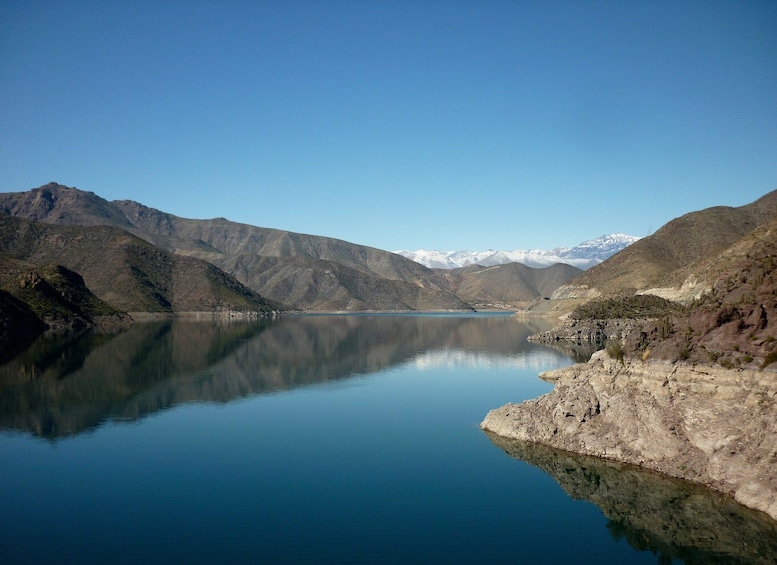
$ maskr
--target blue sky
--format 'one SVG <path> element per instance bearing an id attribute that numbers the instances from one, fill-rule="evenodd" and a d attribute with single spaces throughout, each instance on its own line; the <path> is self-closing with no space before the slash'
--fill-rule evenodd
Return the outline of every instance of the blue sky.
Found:
<path id="1" fill-rule="evenodd" d="M 385 249 L 516 249 L 570 246 L 612 231 L 644 236 L 684 213 L 715 205 L 745 205 L 777 187 L 777 2 L 771 1 L 390 1 L 24 1 L 0 0 L 0 192 L 22 191 L 53 181 L 91 191 L 109 200 L 130 199 L 187 218 L 223 217 L 250 224 L 334 237 Z"/>

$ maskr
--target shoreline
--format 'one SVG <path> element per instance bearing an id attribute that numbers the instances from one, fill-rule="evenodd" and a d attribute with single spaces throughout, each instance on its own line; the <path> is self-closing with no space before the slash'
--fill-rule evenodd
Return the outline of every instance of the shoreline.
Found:
<path id="1" fill-rule="evenodd" d="M 4 344 L 34 339 L 42 335 L 97 328 L 107 329 L 124 327 L 137 323 L 171 320 L 207 321 L 211 320 L 228 321 L 245 321 L 294 316 L 379 316 L 406 315 L 428 316 L 461 315 L 467 316 L 478 315 L 501 315 L 507 317 L 513 316 L 515 312 L 511 310 L 502 310 L 447 309 L 443 310 L 309 310 L 235 311 L 194 311 L 172 312 L 136 311 L 107 315 L 96 316 L 88 322 L 75 326 L 61 322 L 54 324 L 49 324 L 44 328 L 28 335 L 0 336 L 0 343 Z"/>
<path id="2" fill-rule="evenodd" d="M 600 350 L 587 362 L 539 374 L 542 379 L 555 383 L 554 389 L 547 394 L 520 404 L 508 404 L 489 412 L 481 424 L 483 430 L 505 438 L 543 445 L 564 451 L 630 464 L 705 486 L 732 497 L 740 504 L 764 512 L 777 521 L 777 431 L 773 423 L 777 420 L 777 376 L 774 371 L 739 370 L 708 366 L 632 361 L 618 362 Z"/>
<path id="3" fill-rule="evenodd" d="M 496 311 L 454 310 L 284 310 L 280 311 L 260 312 L 244 312 L 238 311 L 216 312 L 130 312 L 126 313 L 135 321 L 143 321 L 181 318 L 192 319 L 219 319 L 223 318 L 238 319 L 251 319 L 286 316 L 319 316 L 364 315 L 426 315 L 496 313 L 502 313 L 507 316 L 512 312 Z"/>
<path id="4" fill-rule="evenodd" d="M 180 318 L 193 319 L 221 319 L 225 318 L 236 319 L 254 319 L 261 318 L 274 317 L 287 312 L 279 311 L 198 311 L 192 311 L 190 312 L 126 312 L 135 321 L 139 322 L 146 321 L 172 319 Z"/>

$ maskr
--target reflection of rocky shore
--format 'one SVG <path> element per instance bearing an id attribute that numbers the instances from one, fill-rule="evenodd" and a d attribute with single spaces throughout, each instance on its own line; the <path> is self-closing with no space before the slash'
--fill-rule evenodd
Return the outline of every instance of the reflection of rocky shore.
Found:
<path id="1" fill-rule="evenodd" d="M 632 332 L 639 322 L 632 319 L 582 320 L 575 320 L 569 319 L 552 328 L 539 332 L 529 337 L 530 341 L 547 344 L 564 343 L 580 345 L 589 344 L 600 350 L 609 339 L 620 339 Z"/>
<path id="2" fill-rule="evenodd" d="M 507 439 L 488 433 L 492 442 L 512 456 L 535 466 L 552 476 L 571 497 L 590 501 L 598 506 L 609 520 L 608 527 L 614 537 L 626 539 L 634 548 L 657 553 L 661 560 L 679 559 L 688 564 L 735 563 L 774 563 L 777 559 L 777 523 L 761 513 L 735 504 L 728 498 L 698 486 L 626 465 L 591 457 L 580 456 L 539 445 Z"/>
<path id="3" fill-rule="evenodd" d="M 618 362 L 602 351 L 594 355 L 590 362 L 544 373 L 542 377 L 555 383 L 555 389 L 544 396 L 518 404 L 509 404 L 490 412 L 481 425 L 483 429 L 505 437 L 538 443 L 567 451 L 630 463 L 704 485 L 734 497 L 740 503 L 777 517 L 777 427 L 777 380 L 773 371 L 731 370 L 718 367 L 632 361 Z"/>
<path id="4" fill-rule="evenodd" d="M 0 368 L 0 428 L 26 431 L 51 438 L 76 434 L 108 420 L 132 420 L 181 403 L 196 401 L 226 402 L 236 398 L 373 372 L 407 361 L 429 351 L 448 349 L 495 355 L 515 355 L 520 349 L 535 348 L 525 340 L 536 329 L 511 318 L 380 316 L 293 316 L 249 322 L 172 320 L 135 324 L 112 333 L 96 331 L 40 338 Z"/>
<path id="5" fill-rule="evenodd" d="M 569 320 L 551 328 L 543 327 L 537 327 L 535 332 L 527 338 L 530 342 L 543 344 L 554 349 L 571 358 L 577 363 L 586 363 L 595 352 L 604 348 L 605 344 L 610 337 L 620 337 L 629 326 L 620 320 L 599 321 L 588 323 Z"/>
<path id="6" fill-rule="evenodd" d="M 541 343 L 570 358 L 576 363 L 584 363 L 588 361 L 595 352 L 601 349 L 600 345 L 596 343 L 584 341 L 580 342 L 562 340 L 556 341 L 545 341 L 533 339 L 530 336 L 529 341 Z"/>

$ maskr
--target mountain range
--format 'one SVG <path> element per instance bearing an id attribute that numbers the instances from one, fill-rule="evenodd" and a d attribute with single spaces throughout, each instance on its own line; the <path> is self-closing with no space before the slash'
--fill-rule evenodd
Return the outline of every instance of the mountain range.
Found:
<path id="1" fill-rule="evenodd" d="M 128 200 L 110 202 L 93 193 L 52 183 L 28 191 L 0 194 L 0 255 L 15 262 L 0 290 L 18 297 L 18 280 L 27 272 L 57 264 L 82 276 L 85 287 L 111 308 L 125 312 L 264 312 L 278 310 L 354 311 L 375 310 L 468 310 L 482 306 L 516 307 L 551 293 L 553 289 L 577 276 L 581 271 L 566 264 L 537 269 L 522 265 L 500 266 L 494 271 L 481 272 L 483 268 L 439 272 L 397 254 L 336 239 L 240 224 L 221 218 L 205 220 L 184 219 Z M 47 319 L 49 324 L 57 320 L 39 302 L 36 315 Z"/>
<path id="2" fill-rule="evenodd" d="M 560 247 L 548 250 L 543 249 L 503 251 L 496 250 L 480 251 L 428 251 L 423 249 L 414 251 L 402 250 L 394 252 L 431 268 L 453 269 L 475 264 L 486 266 L 491 266 L 515 262 L 536 268 L 548 267 L 557 263 L 563 263 L 583 269 L 587 269 L 599 263 L 641 238 L 620 233 L 614 233 L 583 242 L 573 247 Z"/>
<path id="3" fill-rule="evenodd" d="M 28 191 L 0 194 L 0 334 L 11 335 L 13 324 L 24 318 L 30 330 L 77 319 L 87 324 L 101 317 L 121 317 L 123 312 L 269 312 L 282 310 L 315 311 L 526 309 L 538 314 L 564 315 L 582 303 L 597 297 L 652 294 L 687 303 L 730 283 L 732 276 L 741 271 L 759 273 L 760 279 L 769 280 L 769 254 L 751 252 L 770 245 L 777 232 L 777 190 L 742 208 L 718 207 L 692 212 L 670 222 L 653 234 L 642 239 L 616 234 L 534 256 L 601 261 L 586 271 L 562 261 L 540 269 L 517 262 L 484 265 L 486 258 L 460 268 L 431 268 L 398 254 L 336 239 L 240 224 L 221 218 L 202 220 L 186 219 L 127 200 L 110 202 L 91 192 L 51 183 Z"/>

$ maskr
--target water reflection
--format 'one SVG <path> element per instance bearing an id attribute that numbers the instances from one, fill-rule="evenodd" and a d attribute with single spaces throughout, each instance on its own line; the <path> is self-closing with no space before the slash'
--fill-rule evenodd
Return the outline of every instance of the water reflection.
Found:
<path id="1" fill-rule="evenodd" d="M 508 355 L 452 349 L 445 349 L 425 352 L 415 357 L 411 362 L 416 369 L 421 370 L 442 367 L 471 367 L 483 369 L 495 368 L 513 368 L 517 370 L 532 370 L 540 372 L 551 366 L 558 357 L 557 353 L 540 349 L 536 349 Z"/>
<path id="2" fill-rule="evenodd" d="M 516 364 L 541 363 L 549 349 L 526 342 L 529 335 L 543 329 L 541 320 L 530 323 L 507 317 L 339 316 L 302 316 L 250 322 L 200 322 L 181 320 L 141 323 L 113 332 L 88 331 L 83 333 L 41 337 L 0 367 L 0 428 L 19 430 L 50 439 L 72 435 L 94 428 L 107 420 L 132 420 L 188 401 L 226 402 L 236 398 L 369 373 L 408 362 L 424 365 L 462 361 L 484 364 L 503 362 Z"/>
<path id="3" fill-rule="evenodd" d="M 570 358 L 576 363 L 584 363 L 588 361 L 595 352 L 602 348 L 601 344 L 587 342 L 572 342 L 560 340 L 560 341 L 545 343 L 545 345 Z"/>
<path id="4" fill-rule="evenodd" d="M 688 564 L 741 563 L 774 563 L 777 556 L 777 523 L 764 514 L 741 506 L 730 499 L 704 488 L 637 468 L 591 457 L 580 456 L 533 444 L 509 440 L 487 433 L 492 442 L 513 457 L 533 465 L 550 474 L 572 498 L 590 501 L 599 507 L 609 521 L 607 526 L 613 538 L 626 540 L 635 549 L 654 552 L 662 564 L 676 559 Z"/>

